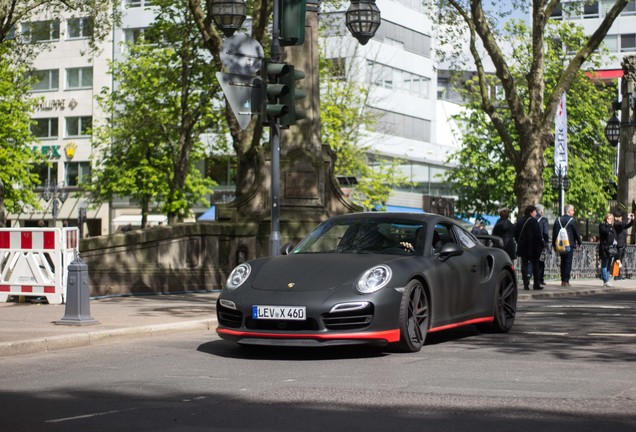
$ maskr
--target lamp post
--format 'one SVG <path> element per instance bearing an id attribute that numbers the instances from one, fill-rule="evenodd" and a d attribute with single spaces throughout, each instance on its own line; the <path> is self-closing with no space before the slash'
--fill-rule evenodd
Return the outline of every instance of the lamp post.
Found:
<path id="1" fill-rule="evenodd" d="M 570 179 L 567 175 L 567 170 L 560 166 L 556 166 L 554 174 L 550 177 L 550 184 L 553 190 L 558 188 L 559 192 L 559 215 L 563 214 L 565 203 L 565 193 L 570 189 L 571 183 Z"/>
<path id="2" fill-rule="evenodd" d="M 46 180 L 44 190 L 42 193 L 42 197 L 47 203 L 52 200 L 52 209 L 53 225 L 55 228 L 59 212 L 59 205 L 64 203 L 68 197 L 68 192 L 65 188 L 65 182 L 51 182 L 50 176 Z"/>
<path id="3" fill-rule="evenodd" d="M 280 163 L 280 140 L 281 126 L 279 118 L 274 117 L 268 120 L 270 128 L 270 145 L 272 153 L 271 168 L 271 228 L 269 244 L 269 252 L 271 256 L 279 255 L 280 243 L 280 207 L 279 203 Z M 375 4 L 375 0 L 351 0 L 350 8 L 346 12 L 346 25 L 353 36 L 363 45 L 367 43 L 369 39 L 373 37 L 380 24 L 380 12 Z M 245 0 L 212 0 L 211 5 L 213 20 L 226 37 L 233 35 L 245 18 Z M 281 8 L 287 6 L 289 0 L 273 0 L 272 37 L 270 51 L 270 58 L 272 63 L 279 63 L 281 59 L 280 25 L 281 19 Z M 317 41 L 317 34 L 313 34 L 308 40 Z M 314 118 L 320 118 L 318 113 Z M 304 2 L 307 0 L 298 0 Z"/>

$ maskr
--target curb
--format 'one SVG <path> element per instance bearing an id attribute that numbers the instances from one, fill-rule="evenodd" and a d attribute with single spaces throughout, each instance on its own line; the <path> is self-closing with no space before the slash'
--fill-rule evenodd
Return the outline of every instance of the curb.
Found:
<path id="1" fill-rule="evenodd" d="M 607 294 L 632 291 L 636 290 L 635 288 L 605 287 L 591 287 L 586 289 L 579 289 L 575 291 L 553 291 L 549 292 L 541 291 L 534 291 L 532 290 L 526 291 L 522 289 L 518 291 L 518 301 L 526 301 L 536 299 L 567 297 L 601 294 Z"/>
<path id="2" fill-rule="evenodd" d="M 128 339 L 157 336 L 179 332 L 200 330 L 207 331 L 215 329 L 217 324 L 217 319 L 203 319 L 197 320 L 165 324 L 156 324 L 144 326 L 94 331 L 58 336 L 0 343 L 0 358 L 28 354 L 33 354 L 59 350 L 111 343 Z"/>

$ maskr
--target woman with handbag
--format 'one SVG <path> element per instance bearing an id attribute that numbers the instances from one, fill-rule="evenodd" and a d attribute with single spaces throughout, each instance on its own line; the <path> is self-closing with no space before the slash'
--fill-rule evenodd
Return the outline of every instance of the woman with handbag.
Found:
<path id="1" fill-rule="evenodd" d="M 609 281 L 610 275 L 609 270 L 611 267 L 613 260 L 618 256 L 617 237 L 614 227 L 614 215 L 611 213 L 606 213 L 604 220 L 599 226 L 599 232 L 600 236 L 599 245 L 599 256 L 601 263 L 601 277 L 605 287 L 610 287 L 612 286 Z"/>

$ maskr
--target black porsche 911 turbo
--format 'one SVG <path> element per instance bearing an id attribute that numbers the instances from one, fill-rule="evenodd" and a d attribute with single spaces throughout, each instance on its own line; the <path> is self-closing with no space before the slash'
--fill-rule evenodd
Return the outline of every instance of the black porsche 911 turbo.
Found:
<path id="1" fill-rule="evenodd" d="M 390 345 L 393 350 L 416 353 L 423 346 L 427 334 L 466 325 L 476 325 L 482 331 L 509 332 L 516 316 L 517 285 L 513 264 L 504 250 L 485 246 L 455 220 L 434 214 L 420 214 L 371 212 L 336 216 L 322 223 L 285 255 L 255 259 L 238 265 L 231 273 L 217 301 L 218 334 L 221 338 L 245 345 L 318 346 L 353 344 Z"/>

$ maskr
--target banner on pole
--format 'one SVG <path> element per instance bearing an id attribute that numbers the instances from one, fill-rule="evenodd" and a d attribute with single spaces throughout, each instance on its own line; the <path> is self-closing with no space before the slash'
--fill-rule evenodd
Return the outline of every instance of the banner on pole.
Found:
<path id="1" fill-rule="evenodd" d="M 555 138 L 554 161 L 554 166 L 555 174 L 563 176 L 567 173 L 568 167 L 567 140 L 567 120 L 566 95 L 564 92 L 559 103 L 555 117 Z"/>

